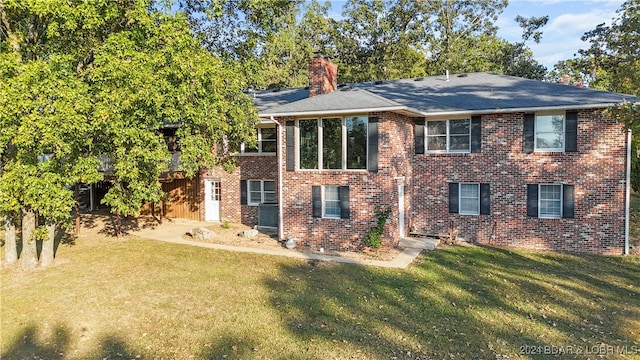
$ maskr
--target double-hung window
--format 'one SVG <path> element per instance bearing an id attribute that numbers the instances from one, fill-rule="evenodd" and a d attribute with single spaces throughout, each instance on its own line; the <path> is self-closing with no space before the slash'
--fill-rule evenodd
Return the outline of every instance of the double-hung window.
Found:
<path id="1" fill-rule="evenodd" d="M 449 212 L 464 215 L 486 215 L 490 214 L 490 184 L 481 183 L 449 183 Z"/>
<path id="2" fill-rule="evenodd" d="M 535 151 L 546 152 L 562 152 L 565 148 L 565 116 L 562 114 L 553 114 L 551 115 L 537 115 L 535 121 Z"/>
<path id="3" fill-rule="evenodd" d="M 250 147 L 245 144 L 242 145 L 242 152 L 245 153 L 270 154 L 275 154 L 277 146 L 277 136 L 275 127 L 261 127 L 256 129 L 257 142 L 255 147 Z"/>
<path id="4" fill-rule="evenodd" d="M 563 113 L 551 112 L 545 112 L 533 114 L 525 114 L 523 126 L 523 153 L 546 152 L 578 152 L 578 112 L 574 111 L 567 111 Z"/>
<path id="5" fill-rule="evenodd" d="M 531 217 L 546 218 L 574 218 L 574 186 L 565 184 L 527 184 L 527 215 Z"/>
<path id="6" fill-rule="evenodd" d="M 352 116 L 348 117 L 336 117 L 316 119 L 298 119 L 298 169 L 335 170 L 352 170 L 367 169 L 368 143 L 368 130 L 369 120 L 367 116 Z"/>
<path id="7" fill-rule="evenodd" d="M 313 217 L 322 218 L 350 218 L 350 213 L 349 186 L 323 185 L 325 186 L 312 186 L 312 199 Z"/>
<path id="8" fill-rule="evenodd" d="M 262 203 L 276 203 L 275 190 L 275 182 L 267 180 L 247 180 L 248 194 L 248 205 L 258 205 Z"/>
<path id="9" fill-rule="evenodd" d="M 426 148 L 427 152 L 471 152 L 471 123 L 470 119 L 453 119 L 449 120 L 427 121 L 426 126 Z"/>
<path id="10" fill-rule="evenodd" d="M 477 183 L 459 183 L 459 202 L 460 206 L 459 211 L 460 214 L 477 215 L 480 213 L 480 185 Z"/>
<path id="11" fill-rule="evenodd" d="M 338 186 L 323 186 L 324 193 L 323 206 L 323 217 L 334 218 L 340 218 L 341 213 L 340 204 L 340 192 Z"/>

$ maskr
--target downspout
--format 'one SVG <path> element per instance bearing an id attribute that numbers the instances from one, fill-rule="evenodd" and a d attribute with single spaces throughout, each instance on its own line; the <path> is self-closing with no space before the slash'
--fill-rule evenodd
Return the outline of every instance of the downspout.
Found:
<path id="1" fill-rule="evenodd" d="M 282 240 L 284 239 L 283 216 L 283 186 L 282 181 L 283 177 L 282 168 L 283 161 L 282 159 L 283 153 L 282 146 L 282 131 L 281 124 L 275 120 L 273 116 L 269 119 L 276 124 L 278 130 L 277 134 L 278 174 L 278 231 L 279 239 Z"/>
<path id="2" fill-rule="evenodd" d="M 631 175 L 631 164 L 632 130 L 628 128 L 627 139 L 627 159 L 626 163 L 627 167 L 626 170 L 627 174 L 626 179 L 626 192 L 625 225 L 625 234 L 624 255 L 629 255 L 630 247 L 629 237 L 630 223 L 630 211 Z"/>

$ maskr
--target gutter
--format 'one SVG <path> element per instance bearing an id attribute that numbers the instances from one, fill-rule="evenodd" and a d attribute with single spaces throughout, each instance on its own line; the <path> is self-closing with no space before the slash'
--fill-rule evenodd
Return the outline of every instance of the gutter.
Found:
<path id="1" fill-rule="evenodd" d="M 631 179 L 631 162 L 632 130 L 628 128 L 627 139 L 627 153 L 626 186 L 626 191 L 625 224 L 625 234 L 624 255 L 629 255 L 630 249 L 630 238 L 629 240 L 630 232 L 630 199 L 631 187 L 630 183 Z"/>
<path id="2" fill-rule="evenodd" d="M 285 112 L 268 113 L 258 114 L 262 117 L 284 117 L 289 116 L 296 117 L 309 116 L 340 115 L 357 114 L 374 112 L 399 111 L 410 113 L 416 116 L 423 117 L 433 117 L 452 116 L 469 115 L 498 114 L 524 112 L 531 112 L 542 111 L 596 109 L 607 108 L 615 105 L 618 103 L 600 103 L 596 104 L 563 105 L 555 106 L 526 107 L 512 108 L 476 109 L 430 111 L 421 110 L 404 106 L 399 106 L 376 108 L 347 109 L 335 110 L 309 111 Z"/>
<path id="3" fill-rule="evenodd" d="M 593 104 L 549 106 L 533 107 L 511 108 L 480 109 L 478 110 L 463 110 L 441 111 L 430 112 L 428 111 L 421 111 L 421 114 L 426 117 L 450 116 L 453 115 L 467 115 L 500 114 L 505 113 L 528 112 L 561 110 L 571 110 L 592 109 L 607 108 L 615 105 L 618 103 L 603 103 L 599 104 Z"/>
<path id="4" fill-rule="evenodd" d="M 389 107 L 367 108 L 355 108 L 335 110 L 304 111 L 276 113 L 260 113 L 259 116 L 262 117 L 269 117 L 273 119 L 275 117 L 283 117 L 306 116 L 336 115 L 360 114 L 364 113 L 377 112 L 396 111 L 405 110 L 411 110 L 405 106 L 391 106 Z"/>
<path id="5" fill-rule="evenodd" d="M 282 137 L 283 137 L 281 124 L 275 120 L 273 116 L 270 116 L 270 120 L 276 124 L 277 130 L 277 149 L 278 181 L 278 232 L 279 240 L 284 240 L 284 231 L 283 224 L 284 226 L 283 215 L 283 186 L 282 181 L 283 177 L 282 168 L 283 161 L 282 160 L 283 153 L 282 146 Z"/>

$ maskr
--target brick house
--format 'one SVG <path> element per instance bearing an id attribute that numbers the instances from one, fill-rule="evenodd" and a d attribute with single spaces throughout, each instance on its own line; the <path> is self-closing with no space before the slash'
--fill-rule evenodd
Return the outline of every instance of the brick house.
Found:
<path id="1" fill-rule="evenodd" d="M 630 96 L 488 73 L 476 73 L 338 85 L 336 65 L 318 55 L 310 63 L 310 88 L 300 89 L 268 90 L 252 93 L 262 121 L 257 130 L 258 148 L 242 148 L 234 174 L 214 169 L 203 174 L 204 198 L 202 217 L 207 219 L 240 221 L 248 225 L 276 226 L 281 239 L 292 237 L 308 246 L 350 250 L 361 248 L 363 238 L 377 222 L 376 209 L 392 211 L 384 231 L 385 246 L 392 246 L 409 233 L 440 234 L 455 229 L 463 239 L 482 244 L 598 254 L 622 254 L 628 252 L 629 135 L 622 125 L 602 114 L 604 109 L 625 99 L 637 101 Z"/>

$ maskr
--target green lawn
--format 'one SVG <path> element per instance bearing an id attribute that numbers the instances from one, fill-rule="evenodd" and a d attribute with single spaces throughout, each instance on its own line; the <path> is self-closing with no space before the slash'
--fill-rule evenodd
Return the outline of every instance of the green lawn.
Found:
<path id="1" fill-rule="evenodd" d="M 54 267 L 29 273 L 13 268 L 1 270 L 1 359 L 157 359 L 249 358 L 254 359 L 498 359 L 542 358 L 546 356 L 521 355 L 521 351 L 530 352 L 583 351 L 581 355 L 566 358 L 595 358 L 594 351 L 604 351 L 607 358 L 640 358 L 640 257 L 597 257 L 509 251 L 505 249 L 453 247 L 427 253 L 407 270 L 392 270 L 331 263 L 310 264 L 292 259 L 227 252 L 134 239 L 90 241 L 79 239 L 75 245 L 61 245 Z M 618 356 L 617 352 L 625 349 L 638 355 Z"/>

